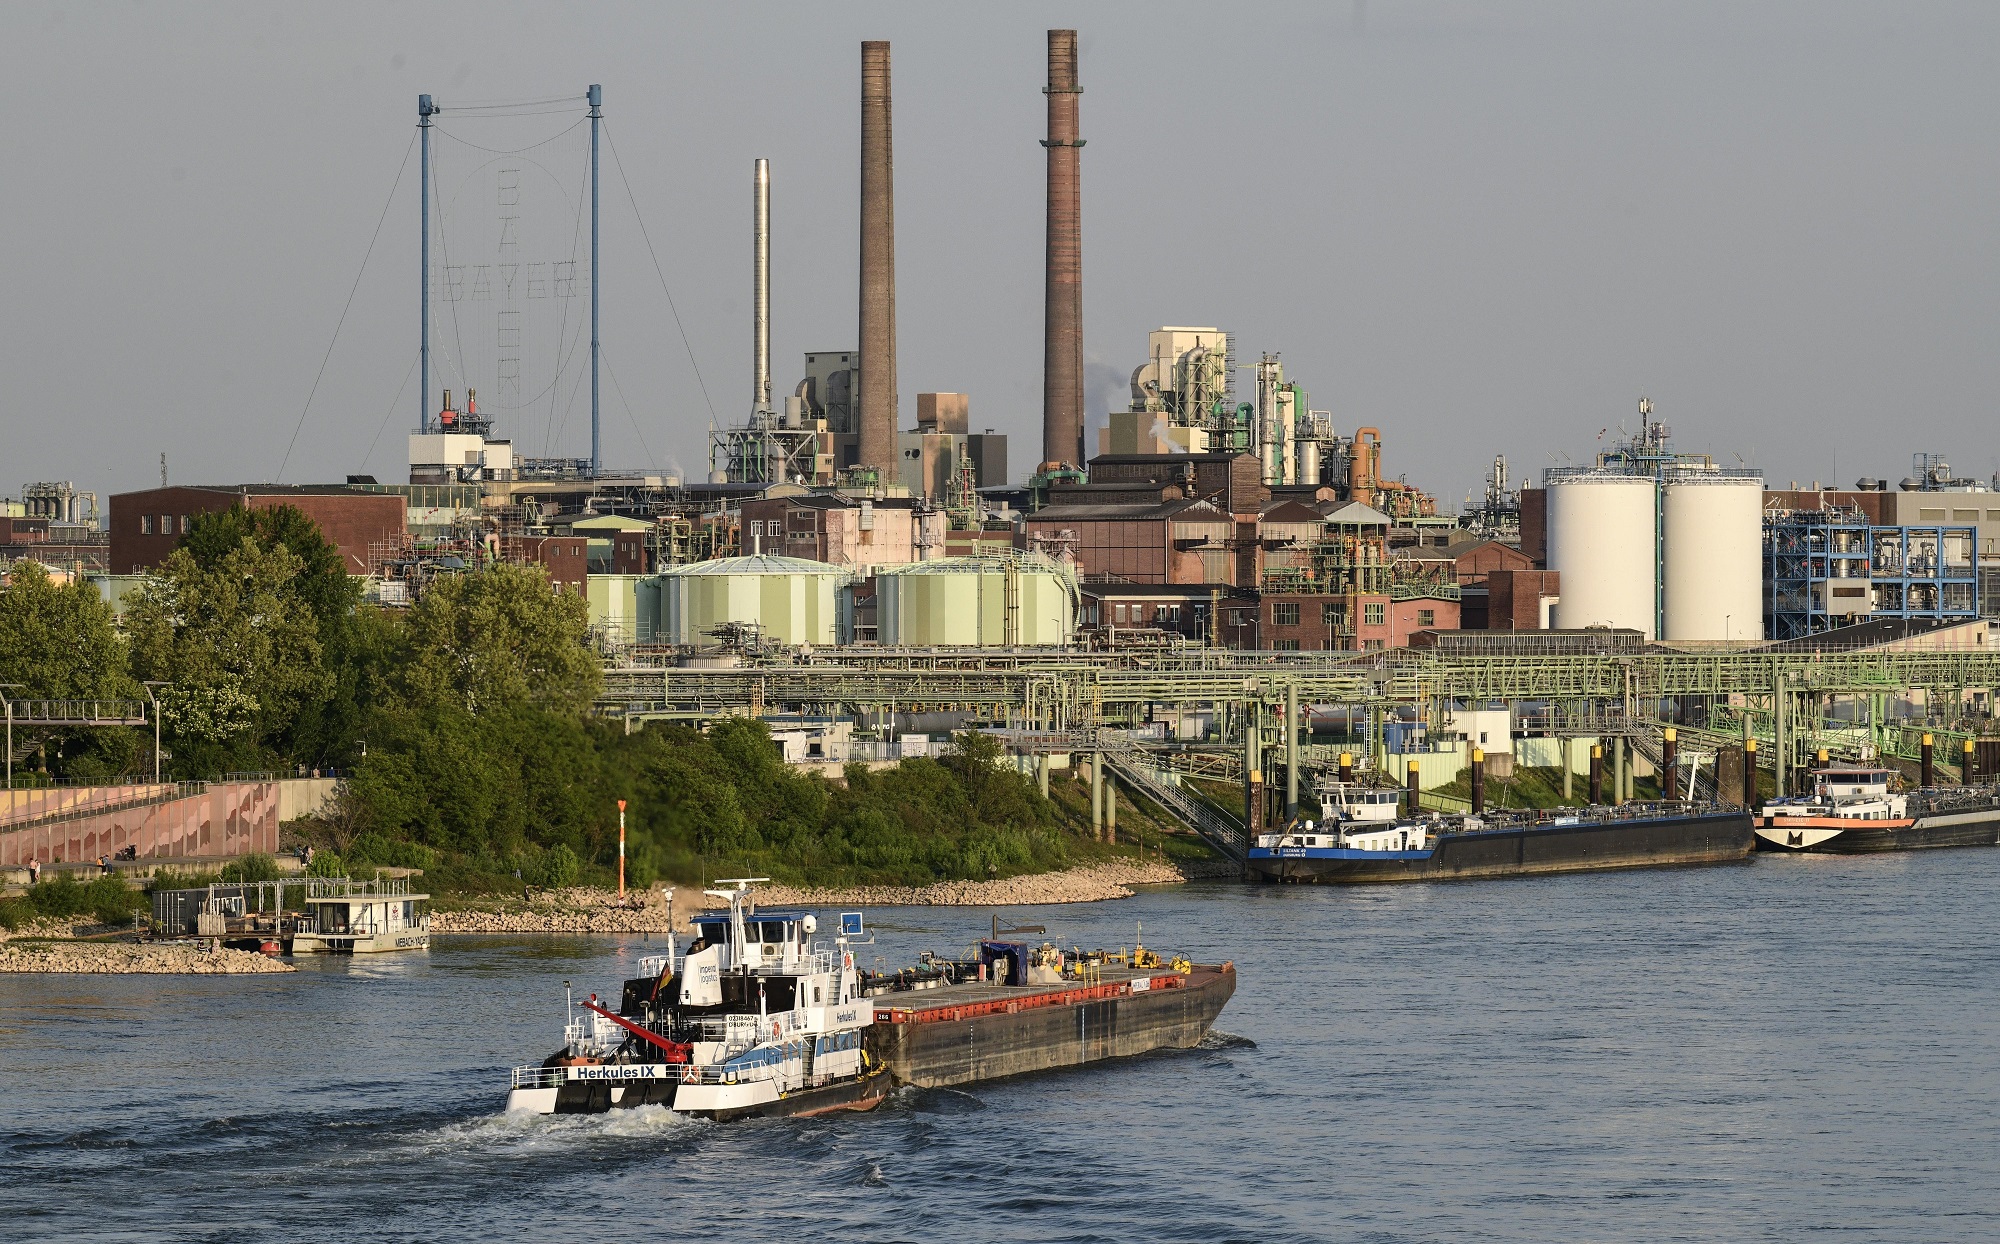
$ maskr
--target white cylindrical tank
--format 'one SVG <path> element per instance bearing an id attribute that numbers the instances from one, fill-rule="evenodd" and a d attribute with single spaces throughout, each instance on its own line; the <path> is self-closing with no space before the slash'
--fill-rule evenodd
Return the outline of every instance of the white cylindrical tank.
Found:
<path id="1" fill-rule="evenodd" d="M 1691 475 L 1667 480 L 1663 489 L 1664 555 L 1663 591 L 1664 637 L 1668 640 L 1763 639 L 1762 484 L 1760 478 Z"/>
<path id="2" fill-rule="evenodd" d="M 705 648 L 718 643 L 711 630 L 730 622 L 758 625 L 765 639 L 776 643 L 830 646 L 836 642 L 836 590 L 850 575 L 839 567 L 811 560 L 771 555 L 755 555 L 714 560 L 676 567 L 660 575 L 660 620 L 659 641 Z"/>
<path id="3" fill-rule="evenodd" d="M 1546 487 L 1548 568 L 1560 575 L 1551 623 L 1557 628 L 1611 627 L 1639 630 L 1649 639 L 1655 638 L 1656 486 L 1651 477 L 1587 473 L 1550 480 Z"/>
<path id="4" fill-rule="evenodd" d="M 878 638 L 883 645 L 922 647 L 949 646 L 1049 646 L 1069 643 L 1075 629 L 1077 596 L 1074 578 L 1061 566 L 1039 553 L 1015 557 L 963 557 L 942 559 L 879 570 L 876 578 Z"/>

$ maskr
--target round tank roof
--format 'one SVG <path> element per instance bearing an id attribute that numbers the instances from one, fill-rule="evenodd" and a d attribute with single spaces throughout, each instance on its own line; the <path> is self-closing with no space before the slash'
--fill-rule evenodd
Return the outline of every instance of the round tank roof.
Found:
<path id="1" fill-rule="evenodd" d="M 1014 556 L 959 556 L 878 568 L 878 575 L 955 574 L 1004 573 L 1010 564 L 1020 572 L 1060 574 L 1064 568 L 1044 554 L 1029 552 Z"/>
<path id="2" fill-rule="evenodd" d="M 848 572 L 842 567 L 814 560 L 771 554 L 758 554 L 711 560 L 667 568 L 662 574 L 685 575 L 750 575 L 825 574 L 844 575 Z"/>

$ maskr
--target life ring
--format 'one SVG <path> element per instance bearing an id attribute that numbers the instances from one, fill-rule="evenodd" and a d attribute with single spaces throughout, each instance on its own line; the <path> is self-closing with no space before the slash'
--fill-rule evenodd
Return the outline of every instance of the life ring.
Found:
<path id="1" fill-rule="evenodd" d="M 782 1035 L 782 1026 L 780 1021 L 774 1019 L 772 1022 L 772 1039 L 775 1041 L 780 1040 Z"/>

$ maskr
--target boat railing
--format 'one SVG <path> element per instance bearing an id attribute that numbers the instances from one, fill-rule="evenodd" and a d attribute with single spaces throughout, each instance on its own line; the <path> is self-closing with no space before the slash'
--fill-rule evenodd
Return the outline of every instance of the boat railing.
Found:
<path id="1" fill-rule="evenodd" d="M 1968 789 L 1922 790 L 1910 794 L 1907 805 L 1911 815 L 1937 814 L 2000 807 L 2000 790 L 1990 787 Z"/>
<path id="2" fill-rule="evenodd" d="M 559 1088 L 566 1080 L 566 1069 L 561 1067 L 550 1067 L 538 1065 L 513 1067 L 511 1074 L 512 1089 Z"/>
<path id="3" fill-rule="evenodd" d="M 657 979 L 665 974 L 669 960 L 667 956 L 643 956 L 638 962 L 638 974 L 643 977 Z"/>
<path id="4" fill-rule="evenodd" d="M 323 900 L 385 898 L 409 898 L 413 893 L 408 878 L 383 878 L 365 881 L 344 877 L 320 877 L 310 876 L 306 879 L 307 901 Z"/>

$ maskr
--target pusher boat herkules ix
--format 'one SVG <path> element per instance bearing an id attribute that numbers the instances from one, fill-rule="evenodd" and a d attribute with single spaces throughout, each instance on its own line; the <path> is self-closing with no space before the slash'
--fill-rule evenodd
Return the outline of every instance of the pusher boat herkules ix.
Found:
<path id="1" fill-rule="evenodd" d="M 585 1018 L 568 1020 L 563 1048 L 539 1065 L 514 1069 L 507 1109 L 544 1113 L 594 1113 L 657 1103 L 680 1113 L 719 1119 L 871 1109 L 897 1084 L 954 1085 L 1169 1048 L 1191 1048 L 1204 1036 L 1235 988 L 1234 965 L 1199 966 L 1177 959 L 1168 964 L 1140 945 L 1129 954 L 1084 954 L 1005 940 L 999 929 L 967 960 L 923 956 L 918 966 L 888 975 L 863 974 L 855 967 L 853 946 L 862 933 L 860 915 L 847 913 L 831 950 L 819 948 L 815 916 L 799 911 L 757 911 L 749 887 L 755 878 L 721 882 L 732 889 L 704 891 L 730 905 L 693 920 L 697 940 L 679 957 L 670 934 L 667 955 L 640 960 L 642 975 L 627 981 L 616 1012 L 590 997 Z"/>

